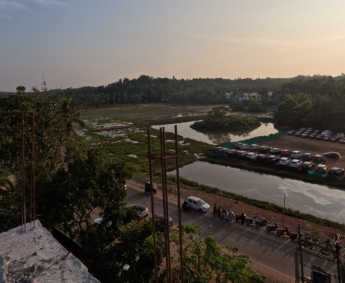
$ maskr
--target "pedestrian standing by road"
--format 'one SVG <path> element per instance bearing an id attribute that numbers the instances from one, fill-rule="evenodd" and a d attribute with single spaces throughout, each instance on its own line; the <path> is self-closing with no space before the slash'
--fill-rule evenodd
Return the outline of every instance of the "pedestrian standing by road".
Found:
<path id="1" fill-rule="evenodd" d="M 241 224 L 244 225 L 245 217 L 244 212 L 242 212 L 241 215 Z"/>
<path id="2" fill-rule="evenodd" d="M 216 216 L 217 212 L 217 208 L 216 203 L 214 203 L 213 212 L 214 218 Z"/>
<path id="3" fill-rule="evenodd" d="M 221 207 L 219 206 L 217 210 L 217 214 L 219 219 L 221 220 Z"/>
<path id="4" fill-rule="evenodd" d="M 323 162 L 325 165 L 326 161 L 326 155 L 324 155 L 323 158 Z"/>

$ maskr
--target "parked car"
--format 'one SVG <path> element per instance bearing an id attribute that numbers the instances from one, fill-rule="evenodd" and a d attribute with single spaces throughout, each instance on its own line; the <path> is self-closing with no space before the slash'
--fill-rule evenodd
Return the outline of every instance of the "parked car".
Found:
<path id="1" fill-rule="evenodd" d="M 314 133 L 313 133 L 309 135 L 309 139 L 315 139 L 316 138 L 316 134 Z"/>
<path id="2" fill-rule="evenodd" d="M 305 132 L 303 133 L 302 133 L 301 137 L 303 138 L 307 138 L 309 134 L 309 132 Z"/>
<path id="3" fill-rule="evenodd" d="M 337 152 L 327 152 L 329 153 L 325 153 L 322 155 L 328 157 L 326 158 L 331 158 L 340 159 L 340 154 Z"/>
<path id="4" fill-rule="evenodd" d="M 273 147 L 262 145 L 264 146 L 260 146 L 258 150 L 260 153 L 265 153 L 269 152 L 272 148 Z"/>
<path id="5" fill-rule="evenodd" d="M 149 181 L 145 183 L 145 192 L 151 192 L 151 188 L 150 183 Z M 153 193 L 156 194 L 157 192 L 157 187 L 156 183 L 152 183 Z"/>
<path id="6" fill-rule="evenodd" d="M 146 206 L 139 204 L 134 204 L 130 206 L 136 208 L 138 215 L 139 218 L 143 218 L 148 216 L 149 214 L 149 210 Z"/>
<path id="7" fill-rule="evenodd" d="M 249 152 L 248 154 L 247 152 L 246 158 L 250 160 L 255 160 L 257 158 L 257 154 L 253 152 Z"/>
<path id="8" fill-rule="evenodd" d="M 313 160 L 313 157 L 311 153 L 303 153 L 302 158 L 303 161 L 308 161 Z"/>
<path id="9" fill-rule="evenodd" d="M 302 133 L 301 131 L 297 131 L 294 135 L 297 137 L 300 137 Z"/>
<path id="10" fill-rule="evenodd" d="M 305 131 L 311 133 L 314 129 L 315 128 L 311 127 L 309 128 Z"/>
<path id="11" fill-rule="evenodd" d="M 267 157 L 267 162 L 270 163 L 275 163 L 280 159 L 275 155 L 271 155 Z"/>
<path id="12" fill-rule="evenodd" d="M 155 217 L 155 219 L 162 223 L 161 228 L 163 228 L 164 231 L 164 214 L 156 214 Z M 173 227 L 173 221 L 171 217 L 169 215 L 168 219 L 168 223 L 169 229 L 172 225 Z"/>
<path id="13" fill-rule="evenodd" d="M 290 164 L 290 167 L 293 168 L 300 168 L 302 166 L 303 162 L 298 159 L 293 159 Z"/>
<path id="14" fill-rule="evenodd" d="M 267 156 L 264 154 L 258 154 L 256 158 L 256 161 L 261 162 L 266 162 L 267 160 Z"/>
<path id="15" fill-rule="evenodd" d="M 291 130 L 286 133 L 289 135 L 294 135 L 296 132 L 296 130 Z"/>
<path id="16" fill-rule="evenodd" d="M 333 167 L 329 170 L 328 174 L 330 175 L 343 176 L 344 174 L 344 169 L 337 167 Z"/>
<path id="17" fill-rule="evenodd" d="M 250 150 L 255 151 L 256 151 L 261 147 L 257 144 L 251 144 L 250 146 Z"/>
<path id="18" fill-rule="evenodd" d="M 237 157 L 238 150 L 236 149 L 230 149 L 227 153 L 229 157 Z"/>
<path id="19" fill-rule="evenodd" d="M 281 157 L 278 164 L 282 166 L 287 166 L 289 165 L 291 161 L 290 159 L 286 157 L 282 157 L 282 159 Z"/>
<path id="20" fill-rule="evenodd" d="M 320 134 L 327 135 L 331 135 L 331 131 L 329 130 L 325 130 Z"/>
<path id="21" fill-rule="evenodd" d="M 316 155 L 313 157 L 313 161 L 316 163 L 318 163 L 322 162 L 323 157 L 321 156 L 323 155 Z"/>
<path id="22" fill-rule="evenodd" d="M 306 161 L 308 162 L 304 162 L 301 167 L 302 172 L 303 171 L 306 171 L 313 170 L 315 166 L 316 165 L 312 162 Z"/>
<path id="23" fill-rule="evenodd" d="M 313 133 L 315 134 L 319 134 L 321 130 L 320 129 L 316 129 L 316 131 L 315 129 Z"/>
<path id="24" fill-rule="evenodd" d="M 338 133 L 337 135 L 340 139 L 345 138 L 345 134 L 343 133 Z"/>
<path id="25" fill-rule="evenodd" d="M 291 158 L 297 159 L 302 157 L 303 155 L 303 153 L 299 151 L 293 151 L 291 154 Z"/>
<path id="26" fill-rule="evenodd" d="M 224 149 L 225 148 L 220 146 L 216 148 L 216 152 L 220 152 L 224 150 Z"/>
<path id="27" fill-rule="evenodd" d="M 332 142 L 338 142 L 340 139 L 340 137 L 338 136 L 334 136 L 329 140 Z"/>
<path id="28" fill-rule="evenodd" d="M 187 203 L 190 208 L 197 210 L 201 212 L 206 213 L 210 207 L 210 205 L 205 202 L 201 199 L 197 197 L 191 196 L 189 196 L 186 200 Z"/>
<path id="29" fill-rule="evenodd" d="M 315 172 L 325 174 L 327 173 L 327 166 L 323 164 L 320 164 L 316 167 Z"/>
<path id="30" fill-rule="evenodd" d="M 236 150 L 237 149 L 241 149 L 239 148 L 244 144 L 241 142 L 237 142 L 235 145 Z"/>
<path id="31" fill-rule="evenodd" d="M 320 134 L 316 136 L 316 140 L 320 140 L 324 138 L 324 135 L 322 134 Z"/>
<path id="32" fill-rule="evenodd" d="M 324 136 L 323 140 L 326 141 L 330 141 L 332 137 L 329 135 L 325 135 L 327 136 Z"/>
<path id="33" fill-rule="evenodd" d="M 306 128 L 302 128 L 298 131 L 303 132 L 307 131 L 306 130 Z"/>
<path id="34" fill-rule="evenodd" d="M 282 151 L 281 150 L 277 148 L 273 148 L 270 150 L 270 154 L 275 154 L 273 155 L 278 154 Z"/>
<path id="35" fill-rule="evenodd" d="M 237 157 L 240 158 L 244 158 L 246 156 L 247 152 L 245 151 L 241 151 L 243 150 L 237 152 Z"/>
<path id="36" fill-rule="evenodd" d="M 246 144 L 242 144 L 240 147 L 241 150 L 249 150 L 250 149 L 250 145 Z"/>
<path id="37" fill-rule="evenodd" d="M 345 138 L 343 138 L 339 140 L 339 144 L 340 143 L 344 144 L 345 142 Z"/>
<path id="38" fill-rule="evenodd" d="M 280 153 L 282 157 L 292 156 L 291 155 L 292 152 L 290 150 L 284 149 L 283 150 L 282 149 Z"/>

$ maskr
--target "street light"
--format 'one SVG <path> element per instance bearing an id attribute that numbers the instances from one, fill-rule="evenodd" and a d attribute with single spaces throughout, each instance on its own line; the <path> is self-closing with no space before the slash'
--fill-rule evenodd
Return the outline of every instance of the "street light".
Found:
<path id="1" fill-rule="evenodd" d="M 284 201 L 283 214 L 283 224 L 285 227 L 285 203 L 286 195 L 284 192 Z"/>

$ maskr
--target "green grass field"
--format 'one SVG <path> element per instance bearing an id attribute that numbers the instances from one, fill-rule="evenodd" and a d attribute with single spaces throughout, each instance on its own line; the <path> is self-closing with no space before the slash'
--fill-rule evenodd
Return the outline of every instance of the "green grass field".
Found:
<path id="1" fill-rule="evenodd" d="M 98 119 L 105 120 L 114 119 L 128 121 L 137 121 L 150 119 L 164 117 L 170 117 L 180 115 L 201 115 L 205 114 L 213 108 L 220 105 L 191 106 L 171 106 L 167 104 L 138 104 L 140 105 L 125 106 L 119 107 L 99 108 L 95 108 L 87 110 L 81 118 L 84 119 Z"/>

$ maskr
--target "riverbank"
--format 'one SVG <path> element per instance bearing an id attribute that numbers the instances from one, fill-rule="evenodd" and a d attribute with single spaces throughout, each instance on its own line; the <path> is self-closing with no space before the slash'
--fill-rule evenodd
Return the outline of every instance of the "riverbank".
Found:
<path id="1" fill-rule="evenodd" d="M 316 184 L 326 185 L 339 188 L 341 189 L 345 189 L 345 182 L 336 180 L 336 178 L 332 179 L 333 176 L 326 178 L 319 178 L 315 177 L 303 172 L 289 168 L 282 167 L 274 164 L 264 164 L 256 163 L 255 161 L 245 160 L 235 158 L 223 157 L 209 157 L 199 160 L 201 161 L 219 165 L 226 166 L 243 169 L 254 172 L 263 174 L 267 174 L 284 178 L 288 178 Z"/>
<path id="2" fill-rule="evenodd" d="M 191 195 L 201 198 L 212 206 L 215 203 L 223 208 L 234 210 L 237 213 L 245 212 L 247 216 L 256 215 L 262 218 L 266 218 L 271 223 L 276 222 L 279 226 L 283 226 L 283 222 L 292 231 L 294 232 L 299 223 L 302 231 L 315 234 L 325 238 L 329 238 L 329 235 L 336 230 L 345 233 L 345 225 L 335 222 L 313 216 L 313 215 L 301 213 L 290 209 L 285 209 L 285 216 L 283 216 L 283 207 L 281 206 L 270 203 L 248 198 L 227 192 L 222 191 L 217 188 L 203 185 L 181 178 L 180 177 L 181 197 L 186 198 Z M 173 176 L 168 176 L 168 189 L 171 194 L 175 195 L 176 187 Z M 143 184 L 149 179 L 143 176 L 135 175 L 132 180 Z M 161 182 L 160 178 L 155 177 L 154 180 L 160 187 Z"/>

